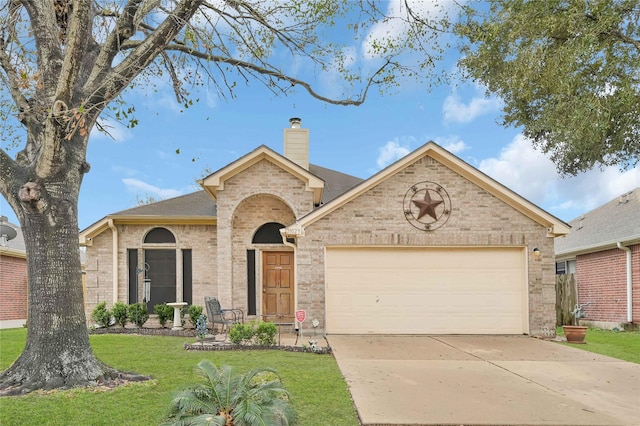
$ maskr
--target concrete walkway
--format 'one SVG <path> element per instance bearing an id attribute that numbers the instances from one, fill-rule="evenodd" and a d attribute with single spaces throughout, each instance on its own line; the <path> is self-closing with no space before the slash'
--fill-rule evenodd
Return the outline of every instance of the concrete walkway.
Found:
<path id="1" fill-rule="evenodd" d="M 640 365 L 626 362 L 550 342 L 523 336 L 354 336 L 332 335 L 327 338 L 347 383 L 363 425 L 632 425 L 640 425 Z"/>

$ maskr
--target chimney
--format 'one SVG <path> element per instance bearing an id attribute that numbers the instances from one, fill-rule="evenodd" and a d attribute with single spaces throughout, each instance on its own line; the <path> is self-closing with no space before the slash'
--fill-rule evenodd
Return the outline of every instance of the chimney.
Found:
<path id="1" fill-rule="evenodd" d="M 301 119 L 297 117 L 294 117 L 289 120 L 291 127 L 284 129 L 284 156 L 304 168 L 308 170 L 309 166 L 308 152 L 309 146 L 309 129 L 301 129 Z"/>

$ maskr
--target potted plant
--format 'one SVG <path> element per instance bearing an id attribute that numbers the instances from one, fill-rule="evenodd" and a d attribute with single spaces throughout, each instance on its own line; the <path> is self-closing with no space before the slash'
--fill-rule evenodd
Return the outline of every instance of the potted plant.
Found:
<path id="1" fill-rule="evenodd" d="M 584 313 L 583 308 L 592 302 L 587 303 L 582 305 L 576 304 L 573 312 L 572 312 L 574 319 L 574 325 L 563 325 L 562 327 L 566 338 L 568 343 L 581 344 L 586 344 L 585 339 L 588 327 L 579 325 L 579 318 L 584 317 Z"/>

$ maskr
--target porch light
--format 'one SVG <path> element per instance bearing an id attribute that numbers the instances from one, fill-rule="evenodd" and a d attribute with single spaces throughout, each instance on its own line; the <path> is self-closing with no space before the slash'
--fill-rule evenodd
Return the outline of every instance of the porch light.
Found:
<path id="1" fill-rule="evenodd" d="M 533 249 L 533 256 L 535 260 L 540 260 L 541 256 L 541 251 L 537 247 Z"/>

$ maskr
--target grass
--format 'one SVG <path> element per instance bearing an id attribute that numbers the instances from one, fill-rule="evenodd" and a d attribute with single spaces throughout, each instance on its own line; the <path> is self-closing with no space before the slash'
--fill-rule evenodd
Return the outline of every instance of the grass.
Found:
<path id="1" fill-rule="evenodd" d="M 299 416 L 299 425 L 359 425 L 358 419 L 348 390 L 333 356 L 272 350 L 260 351 L 187 351 L 182 348 L 186 338 L 153 336 L 115 335 L 104 334 L 90 336 L 93 349 L 98 358 L 114 368 L 152 376 L 154 381 L 131 384 L 107 391 L 77 389 L 46 394 L 35 393 L 19 397 L 0 397 L 0 424 L 23 425 L 43 424 L 50 425 L 157 425 L 164 419 L 171 399 L 175 392 L 198 381 L 195 371 L 196 364 L 203 359 L 210 359 L 215 365 L 227 364 L 245 372 L 257 367 L 273 367 L 279 372 L 292 396 L 293 404 Z M 0 370 L 6 369 L 21 353 L 26 339 L 26 329 L 0 330 Z"/>
<path id="2" fill-rule="evenodd" d="M 595 353 L 608 356 L 635 363 L 640 364 L 640 331 L 617 332 L 608 330 L 594 329 L 588 329 L 585 340 L 588 344 L 577 344 L 561 343 L 569 346 Z M 558 326 L 557 334 L 563 336 L 564 334 L 562 328 Z"/>

